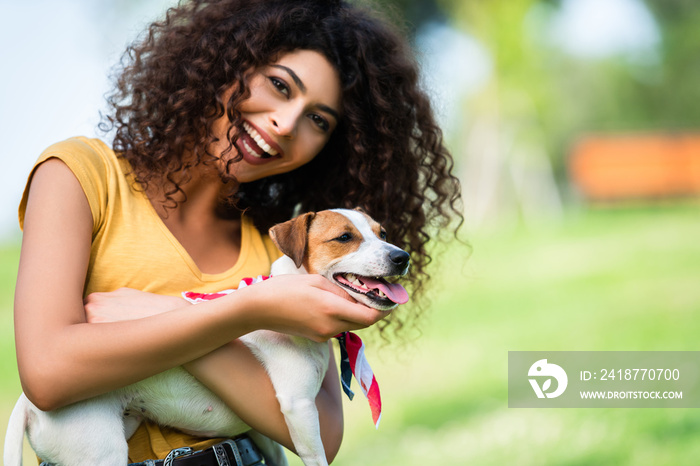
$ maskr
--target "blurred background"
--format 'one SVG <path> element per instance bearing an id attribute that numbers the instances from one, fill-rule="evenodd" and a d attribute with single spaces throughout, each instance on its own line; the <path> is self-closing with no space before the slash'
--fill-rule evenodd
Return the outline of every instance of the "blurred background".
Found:
<path id="1" fill-rule="evenodd" d="M 435 243 L 430 312 L 409 341 L 369 347 L 369 356 L 382 388 L 385 408 L 381 427 L 375 432 L 366 403 L 359 399 L 346 405 L 347 434 L 336 465 L 510 464 L 537 465 L 697 464 L 700 456 L 700 413 L 693 409 L 507 409 L 507 352 L 518 350 L 699 350 L 700 270 L 700 104 L 700 3 L 693 0 L 382 0 L 374 3 L 408 32 L 422 68 L 423 87 L 430 93 L 463 186 L 465 223 L 459 235 L 463 242 Z M 0 74 L 0 132 L 3 144 L 0 178 L 0 417 L 0 434 L 19 391 L 12 333 L 12 300 L 20 237 L 15 213 L 29 169 L 40 152 L 51 143 L 76 135 L 101 136 L 96 130 L 112 71 L 126 45 L 174 2 L 162 0 L 39 0 L 31 3 L 0 0 L 0 50 L 4 72 Z"/>

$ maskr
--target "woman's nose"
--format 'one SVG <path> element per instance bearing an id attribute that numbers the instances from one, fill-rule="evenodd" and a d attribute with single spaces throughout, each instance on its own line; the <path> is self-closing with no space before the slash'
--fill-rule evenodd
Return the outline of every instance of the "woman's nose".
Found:
<path id="1" fill-rule="evenodd" d="M 283 137 L 292 138 L 296 136 L 299 117 L 299 112 L 291 108 L 286 109 L 282 109 L 272 115 L 272 125 L 279 136 Z"/>

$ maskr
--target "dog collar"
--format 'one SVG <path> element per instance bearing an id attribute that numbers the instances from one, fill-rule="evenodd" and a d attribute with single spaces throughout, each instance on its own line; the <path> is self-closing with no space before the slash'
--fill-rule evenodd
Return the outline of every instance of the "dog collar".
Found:
<path id="1" fill-rule="evenodd" d="M 189 302 L 193 304 L 197 304 L 219 298 L 230 294 L 237 290 L 235 289 L 229 289 L 213 293 L 201 293 L 189 291 L 182 292 L 182 297 Z M 237 289 L 242 289 L 247 286 L 267 280 L 269 276 L 260 275 L 255 278 L 249 278 L 251 277 L 244 278 L 240 281 Z"/>
<path id="2" fill-rule="evenodd" d="M 354 393 L 350 387 L 353 375 L 361 388 L 369 403 L 374 424 L 377 429 L 381 418 L 381 399 L 379 387 L 373 372 L 365 355 L 365 345 L 357 334 L 347 331 L 334 336 L 339 341 L 341 382 L 343 390 L 351 401 L 354 397 Z M 189 291 L 182 293 L 183 298 L 193 304 L 197 304 L 226 296 L 239 289 L 267 280 L 269 276 L 260 275 L 255 278 L 245 278 L 240 281 L 237 289 L 229 289 L 214 293 L 200 293 Z"/>

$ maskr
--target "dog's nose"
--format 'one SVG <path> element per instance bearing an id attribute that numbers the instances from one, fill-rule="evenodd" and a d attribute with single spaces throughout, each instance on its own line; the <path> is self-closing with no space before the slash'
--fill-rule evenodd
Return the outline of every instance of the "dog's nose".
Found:
<path id="1" fill-rule="evenodd" d="M 398 249 L 390 252 L 389 257 L 392 262 L 398 266 L 403 267 L 407 265 L 410 259 L 410 255 L 406 252 L 402 250 Z"/>

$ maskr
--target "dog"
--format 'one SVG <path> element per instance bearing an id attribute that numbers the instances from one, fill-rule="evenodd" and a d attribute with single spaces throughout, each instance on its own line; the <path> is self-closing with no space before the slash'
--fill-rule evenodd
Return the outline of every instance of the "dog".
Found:
<path id="1" fill-rule="evenodd" d="M 182 368 L 174 368 L 123 388 L 49 412 L 40 411 L 22 393 L 11 415 L 5 445 L 4 466 L 21 466 L 22 442 L 25 431 L 36 454 L 48 463 L 69 466 L 88 464 L 98 466 L 124 466 L 128 461 L 127 439 L 135 432 L 143 418 L 193 434 L 205 437 L 234 437 L 247 432 L 259 448 L 267 464 L 287 465 L 283 449 L 279 444 L 251 430 L 233 411 Z M 313 273 L 322 275 L 345 290 L 358 302 L 386 312 L 408 301 L 408 294 L 400 284 L 387 282 L 386 278 L 405 276 L 411 262 L 408 253 L 386 242 L 382 227 L 361 210 L 335 209 L 302 215 L 272 227 L 268 233 L 283 255 L 272 264 L 271 275 Z M 329 344 L 260 329 L 240 338 L 263 364 L 270 377 L 297 453 L 306 466 L 328 464 L 321 437 L 315 400 L 329 363 Z"/>

